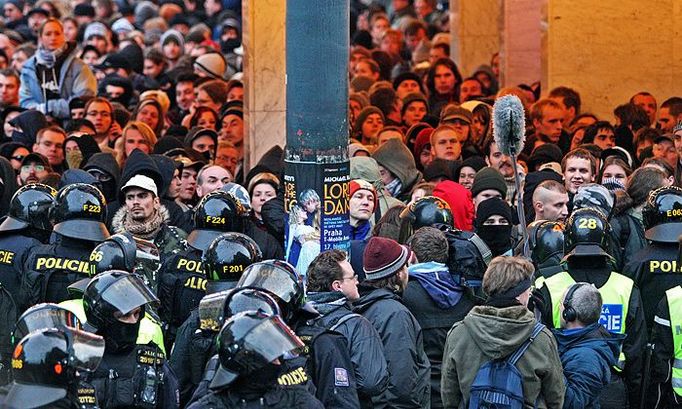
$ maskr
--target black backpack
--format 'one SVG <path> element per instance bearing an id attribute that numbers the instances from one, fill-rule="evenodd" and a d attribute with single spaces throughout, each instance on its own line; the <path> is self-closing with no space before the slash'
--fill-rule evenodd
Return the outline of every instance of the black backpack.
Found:
<path id="1" fill-rule="evenodd" d="M 437 224 L 433 226 L 444 232 L 448 242 L 448 258 L 447 265 L 450 272 L 457 283 L 468 288 L 481 288 L 483 276 L 492 258 L 492 254 L 490 250 L 480 237 L 472 232 L 466 232 L 444 224 Z"/>

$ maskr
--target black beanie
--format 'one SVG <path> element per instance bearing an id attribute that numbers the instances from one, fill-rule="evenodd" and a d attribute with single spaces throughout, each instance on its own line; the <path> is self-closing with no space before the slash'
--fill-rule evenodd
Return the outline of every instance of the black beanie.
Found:
<path id="1" fill-rule="evenodd" d="M 452 169 L 457 164 L 453 161 L 437 158 L 435 158 L 429 165 L 425 167 L 424 172 L 424 181 L 431 182 L 438 178 L 443 178 L 447 180 L 453 180 Z"/>
<path id="2" fill-rule="evenodd" d="M 503 217 L 512 225 L 512 212 L 510 206 L 504 200 L 494 197 L 485 200 L 480 203 L 476 211 L 476 216 L 475 223 L 476 227 L 480 227 L 491 215 L 499 215 Z"/>
<path id="3" fill-rule="evenodd" d="M 528 162 L 529 172 L 535 171 L 542 165 L 546 163 L 554 162 L 561 163 L 563 154 L 561 150 L 556 144 L 546 143 L 534 149 L 530 156 Z"/>
<path id="4" fill-rule="evenodd" d="M 474 197 L 484 190 L 493 189 L 501 193 L 502 197 L 506 197 L 507 193 L 507 186 L 503 177 L 499 171 L 490 167 L 485 167 L 476 174 L 471 190 L 473 198 Z"/>

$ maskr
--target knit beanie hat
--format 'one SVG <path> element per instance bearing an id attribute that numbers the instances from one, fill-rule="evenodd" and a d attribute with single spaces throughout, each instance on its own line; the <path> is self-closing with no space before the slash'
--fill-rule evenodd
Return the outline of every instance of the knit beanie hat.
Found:
<path id="1" fill-rule="evenodd" d="M 477 196 L 481 192 L 488 189 L 498 190 L 504 198 L 506 197 L 507 191 L 507 186 L 503 177 L 499 171 L 490 167 L 485 167 L 476 173 L 471 191 L 473 197 Z"/>
<path id="2" fill-rule="evenodd" d="M 355 101 L 359 103 L 362 109 L 370 105 L 369 98 L 366 93 L 367 92 L 350 92 L 349 95 L 349 100 Z"/>
<path id="3" fill-rule="evenodd" d="M 128 19 L 121 17 L 112 24 L 112 31 L 118 34 L 124 33 L 126 34 L 135 31 L 135 27 L 130 23 Z"/>
<path id="4" fill-rule="evenodd" d="M 458 166 L 453 175 L 453 180 L 458 182 L 461 172 L 464 167 L 468 167 L 474 169 L 475 173 L 486 167 L 486 163 L 484 159 L 479 156 L 471 156 L 465 160 Z"/>
<path id="5" fill-rule="evenodd" d="M 418 75 L 416 73 L 412 72 L 405 72 L 396 76 L 393 81 L 393 86 L 394 90 L 397 90 L 401 83 L 407 80 L 412 80 L 419 84 L 420 90 L 423 91 L 422 86 L 422 81 Z"/>
<path id="6" fill-rule="evenodd" d="M 378 237 L 373 237 L 368 241 L 363 254 L 363 270 L 366 276 L 366 279 L 372 281 L 390 277 L 394 275 L 407 263 L 410 251 L 406 246 L 400 244 L 394 240 L 388 238 Z"/>
<path id="7" fill-rule="evenodd" d="M 224 58 L 218 53 L 208 53 L 200 56 L 195 60 L 194 65 L 194 69 L 201 72 L 214 79 L 222 79 L 226 68 L 226 64 Z"/>
<path id="8" fill-rule="evenodd" d="M 135 23 L 137 27 L 142 28 L 145 22 L 150 19 L 158 16 L 158 6 L 152 2 L 147 0 L 145 0 L 138 3 L 135 7 L 134 13 L 135 19 Z"/>
<path id="9" fill-rule="evenodd" d="M 406 95 L 403 99 L 403 103 L 401 111 L 401 115 L 404 115 L 409 105 L 416 101 L 420 101 L 424 103 L 427 109 L 428 114 L 428 101 L 426 97 L 421 93 L 416 92 L 414 93 L 410 93 Z"/>
<path id="10" fill-rule="evenodd" d="M 426 145 L 430 145 L 430 139 L 433 132 L 434 128 L 429 127 L 420 131 L 417 136 L 415 142 L 413 150 L 413 154 L 415 158 L 415 161 L 419 162 L 418 161 L 422 151 Z"/>
<path id="11" fill-rule="evenodd" d="M 181 54 L 184 50 L 184 38 L 182 34 L 178 31 L 173 29 L 169 29 L 162 35 L 160 41 L 163 47 L 168 41 L 174 41 L 180 46 Z"/>
<path id="12" fill-rule="evenodd" d="M 491 215 L 499 215 L 503 217 L 511 224 L 512 222 L 512 214 L 511 207 L 502 199 L 494 197 L 485 200 L 480 203 L 476 211 L 476 219 L 475 221 L 476 227 L 480 227 Z"/>
<path id="13" fill-rule="evenodd" d="M 107 39 L 107 28 L 102 22 L 94 21 L 87 25 L 86 29 L 85 29 L 83 38 L 86 42 L 91 36 L 96 35 Z"/>
<path id="14" fill-rule="evenodd" d="M 432 182 L 439 178 L 442 178 L 448 180 L 453 180 L 452 168 L 457 164 L 453 161 L 447 160 L 445 159 L 435 158 L 429 165 L 425 167 L 423 174 L 424 180 L 428 182 Z"/>
<path id="15" fill-rule="evenodd" d="M 539 169 L 540 166 L 547 163 L 554 162 L 560 163 L 563 155 L 561 149 L 557 145 L 549 143 L 541 145 L 533 150 L 528 161 L 529 172 L 531 172 Z"/>
<path id="16" fill-rule="evenodd" d="M 603 179 L 601 184 L 610 191 L 614 192 L 621 191 L 625 191 L 625 187 L 620 180 L 613 177 L 611 178 L 605 178 Z"/>
<path id="17" fill-rule="evenodd" d="M 374 106 L 370 105 L 362 109 L 358 115 L 353 128 L 353 133 L 356 134 L 360 132 L 362 128 L 362 125 L 367 118 L 371 114 L 379 114 L 385 123 L 385 118 L 383 112 L 378 108 Z"/>
<path id="18" fill-rule="evenodd" d="M 374 208 L 376 211 L 378 204 L 378 198 L 375 187 L 369 182 L 365 180 L 361 179 L 355 179 L 350 181 L 349 186 L 350 193 L 349 194 L 349 198 L 353 196 L 357 191 L 361 190 L 365 190 L 369 191 L 373 194 L 374 200 Z"/>

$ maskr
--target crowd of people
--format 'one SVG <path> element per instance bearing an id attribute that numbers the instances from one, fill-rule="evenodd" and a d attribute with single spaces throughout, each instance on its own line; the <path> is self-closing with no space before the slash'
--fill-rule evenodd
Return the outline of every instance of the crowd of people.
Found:
<path id="1" fill-rule="evenodd" d="M 254 167 L 245 170 L 241 27 L 241 0 L 115 1 L 4 0 L 0 44 L 0 408 L 480 408 L 682 408 L 682 280 L 678 239 L 682 233 L 682 97 L 661 100 L 642 89 L 613 110 L 613 118 L 600 118 L 582 109 L 579 90 L 563 87 L 543 91 L 538 83 L 499 87 L 499 56 L 463 76 L 451 58 L 447 2 L 432 0 L 351 0 L 348 118 L 350 252 L 319 249 L 321 192 L 305 189 L 288 212 L 284 208 L 285 152 L 273 145 Z M 514 162 L 495 142 L 492 119 L 495 99 L 509 94 L 519 97 L 526 114 L 526 144 Z M 520 197 L 526 212 L 517 212 Z"/>

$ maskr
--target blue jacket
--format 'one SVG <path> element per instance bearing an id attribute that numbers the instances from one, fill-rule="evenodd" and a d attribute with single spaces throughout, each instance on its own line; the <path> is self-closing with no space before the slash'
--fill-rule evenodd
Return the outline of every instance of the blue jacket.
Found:
<path id="1" fill-rule="evenodd" d="M 624 336 L 611 334 L 598 323 L 576 330 L 554 330 L 564 374 L 566 389 L 563 409 L 591 408 L 596 409 L 600 408 L 599 401 L 599 394 L 610 381 L 611 367 L 616 363 Z"/>
<path id="2" fill-rule="evenodd" d="M 72 50 L 64 62 L 59 73 L 59 81 L 60 99 L 53 99 L 48 102 L 47 111 L 45 111 L 45 100 L 40 81 L 37 76 L 36 65 L 36 55 L 26 61 L 20 75 L 20 106 L 29 109 L 36 109 L 51 116 L 63 119 L 70 118 L 69 101 L 75 97 L 96 95 L 97 83 L 95 76 L 90 69 L 83 61 L 76 57 L 76 51 Z"/>

